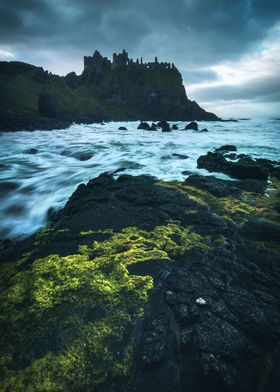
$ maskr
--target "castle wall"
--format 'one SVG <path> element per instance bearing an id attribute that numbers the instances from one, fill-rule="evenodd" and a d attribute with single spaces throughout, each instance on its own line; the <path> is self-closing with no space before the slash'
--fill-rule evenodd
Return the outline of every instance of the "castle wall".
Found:
<path id="1" fill-rule="evenodd" d="M 128 54 L 124 49 L 122 53 L 116 54 L 118 53 L 113 53 L 113 59 L 112 61 L 105 57 L 104 57 L 96 50 L 92 56 L 84 56 L 84 70 L 91 69 L 95 69 L 96 73 L 101 73 L 105 71 L 112 70 L 116 69 L 120 67 L 126 67 L 129 69 L 158 69 L 162 70 L 177 69 L 172 62 L 172 64 L 165 62 L 159 62 L 156 56 L 154 62 L 143 63 L 143 59 L 134 61 L 133 58 L 129 59 Z"/>

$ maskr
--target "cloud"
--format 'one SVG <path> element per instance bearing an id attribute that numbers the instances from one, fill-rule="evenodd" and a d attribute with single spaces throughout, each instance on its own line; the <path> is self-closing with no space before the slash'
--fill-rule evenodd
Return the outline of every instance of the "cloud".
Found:
<path id="1" fill-rule="evenodd" d="M 161 60 L 174 62 L 182 73 L 188 89 L 188 94 L 198 98 L 217 99 L 224 91 L 226 99 L 238 95 L 229 81 L 231 74 L 245 86 L 250 78 L 243 73 L 235 71 L 246 65 L 246 60 L 260 51 L 263 57 L 263 50 L 260 46 L 265 40 L 269 40 L 279 20 L 280 4 L 279 0 L 175 0 L 43 0 L 0 0 L 0 48 L 9 48 L 8 52 L 13 53 L 16 59 L 40 65 L 60 74 L 65 74 L 73 70 L 78 73 L 82 71 L 82 56 L 92 54 L 96 48 L 110 58 L 112 53 L 126 48 L 131 56 L 151 60 L 157 55 Z M 273 62 L 275 53 L 270 52 L 272 58 L 265 63 Z M 254 95 L 253 88 L 249 89 L 247 95 Z M 2 54 L 1 58 L 11 59 L 8 55 Z M 252 64 L 248 69 L 249 74 L 253 68 Z M 241 95 L 247 94 L 241 88 Z M 206 88 L 202 91 L 203 83 Z"/>
<path id="2" fill-rule="evenodd" d="M 243 55 L 238 61 L 234 62 L 225 61 L 210 67 L 208 71 L 216 73 L 216 78 L 208 81 L 199 80 L 194 82 L 188 86 L 189 95 L 201 102 L 222 101 L 250 100 L 256 102 L 280 102 L 280 80 L 279 76 L 280 62 L 280 23 L 270 32 L 269 37 L 258 46 L 253 53 Z"/>

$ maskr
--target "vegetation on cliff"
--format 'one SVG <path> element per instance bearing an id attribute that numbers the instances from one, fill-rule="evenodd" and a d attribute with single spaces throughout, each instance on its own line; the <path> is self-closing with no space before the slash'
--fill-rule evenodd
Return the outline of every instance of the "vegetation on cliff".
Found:
<path id="1" fill-rule="evenodd" d="M 176 68 L 160 69 L 150 69 L 119 67 L 115 69 L 106 69 L 100 73 L 94 68 L 85 69 L 79 77 L 73 72 L 63 77 L 51 74 L 41 68 L 19 62 L 0 62 L 0 112 L 1 116 L 0 129 L 6 130 L 21 129 L 23 123 L 30 124 L 29 128 L 34 127 L 37 120 L 38 126 L 51 128 L 51 124 L 44 125 L 43 119 L 47 119 L 65 122 L 65 126 L 72 121 L 79 122 L 97 122 L 109 119 L 118 120 L 160 119 L 179 120 L 214 120 L 218 118 L 213 114 L 206 112 L 195 103 L 187 98 L 180 74 Z"/>

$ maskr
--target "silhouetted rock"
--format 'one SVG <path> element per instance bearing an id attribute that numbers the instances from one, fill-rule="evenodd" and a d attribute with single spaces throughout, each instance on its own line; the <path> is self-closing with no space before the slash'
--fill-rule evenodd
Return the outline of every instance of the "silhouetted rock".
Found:
<path id="1" fill-rule="evenodd" d="M 199 131 L 201 132 L 208 132 L 208 130 L 209 129 L 205 128 L 201 130 Z"/>
<path id="2" fill-rule="evenodd" d="M 171 128 L 173 130 L 178 130 L 179 129 L 177 124 L 173 124 Z"/>
<path id="3" fill-rule="evenodd" d="M 160 128 L 161 126 L 162 132 L 170 132 L 172 131 L 170 127 L 170 125 L 167 121 L 164 121 L 160 122 L 157 124 Z"/>
<path id="4" fill-rule="evenodd" d="M 127 128 L 123 126 L 121 126 L 117 129 L 120 130 L 127 130 Z"/>
<path id="5" fill-rule="evenodd" d="M 150 130 L 150 126 L 149 124 L 145 122 L 141 122 L 138 126 L 137 129 L 146 130 Z"/>
<path id="6" fill-rule="evenodd" d="M 198 131 L 198 126 L 197 122 L 192 122 L 188 124 L 187 124 L 184 129 L 187 130 L 193 130 Z"/>
<path id="7" fill-rule="evenodd" d="M 199 157 L 197 163 L 197 168 L 204 168 L 211 172 L 222 172 L 230 175 L 236 178 L 242 179 L 253 178 L 251 179 L 267 180 L 269 174 L 268 169 L 263 166 L 250 158 L 242 158 L 235 162 L 227 161 L 225 157 L 220 153 L 216 153 L 208 152 L 207 155 Z"/>

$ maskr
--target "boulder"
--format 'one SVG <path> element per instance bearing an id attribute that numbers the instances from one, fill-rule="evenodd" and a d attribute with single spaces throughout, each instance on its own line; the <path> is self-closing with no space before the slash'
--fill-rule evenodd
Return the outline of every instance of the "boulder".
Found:
<path id="1" fill-rule="evenodd" d="M 154 123 L 152 123 L 150 127 L 150 130 L 156 131 L 157 129 L 157 125 Z"/>
<path id="2" fill-rule="evenodd" d="M 236 178 L 241 179 L 249 179 L 249 178 L 261 180 L 267 180 L 269 175 L 268 169 L 259 163 L 248 157 L 240 159 L 236 162 L 227 161 L 225 157 L 219 152 L 208 152 L 207 155 L 199 157 L 197 161 L 197 167 L 206 169 L 210 172 L 221 172 L 229 175 Z"/>
<path id="3" fill-rule="evenodd" d="M 194 121 L 185 126 L 184 130 L 193 130 L 198 131 L 198 126 L 197 122 Z"/>
<path id="4" fill-rule="evenodd" d="M 146 122 L 142 122 L 138 125 L 137 129 L 146 130 L 150 130 L 150 125 Z"/>
<path id="5" fill-rule="evenodd" d="M 171 128 L 173 130 L 178 130 L 178 125 L 177 124 L 173 124 Z"/>
<path id="6" fill-rule="evenodd" d="M 127 128 L 123 126 L 121 126 L 117 129 L 120 130 L 127 130 Z"/>
<path id="7" fill-rule="evenodd" d="M 208 132 L 208 130 L 209 129 L 205 128 L 200 131 L 201 133 L 204 132 Z"/>
<path id="8" fill-rule="evenodd" d="M 162 121 L 160 122 L 156 125 L 162 129 L 162 132 L 171 132 L 170 124 L 166 121 Z"/>

